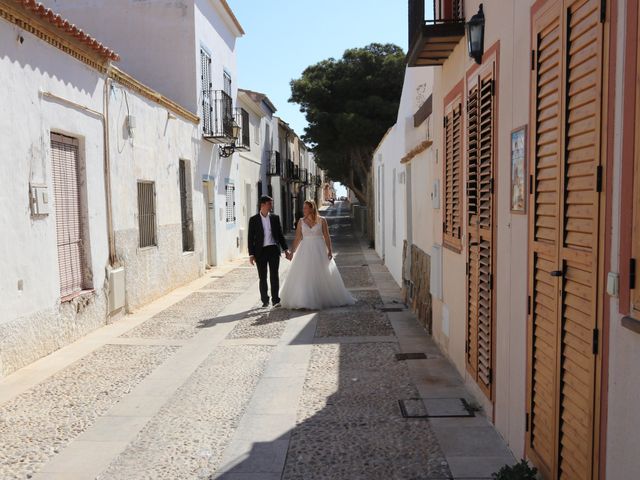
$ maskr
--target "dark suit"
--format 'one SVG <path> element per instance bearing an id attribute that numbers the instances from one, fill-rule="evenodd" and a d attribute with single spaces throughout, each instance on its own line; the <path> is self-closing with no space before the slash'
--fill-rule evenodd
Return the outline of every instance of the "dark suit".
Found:
<path id="1" fill-rule="evenodd" d="M 269 272 L 271 286 L 272 304 L 280 303 L 279 294 L 279 276 L 278 272 L 281 253 L 280 249 L 287 250 L 288 246 L 283 234 L 279 217 L 276 215 L 269 214 L 269 218 L 272 235 L 275 245 L 264 246 L 264 240 L 265 234 L 260 213 L 250 218 L 248 229 L 248 250 L 250 255 L 255 257 L 259 275 L 260 283 L 260 290 L 261 298 L 263 303 L 268 303 L 269 300 L 267 282 L 267 267 Z"/>

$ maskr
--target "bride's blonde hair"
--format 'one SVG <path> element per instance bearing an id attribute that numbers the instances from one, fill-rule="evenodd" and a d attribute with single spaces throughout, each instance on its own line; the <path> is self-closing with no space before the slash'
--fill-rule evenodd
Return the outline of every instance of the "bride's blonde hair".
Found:
<path id="1" fill-rule="evenodd" d="M 317 218 L 318 214 L 316 204 L 313 200 L 307 200 L 303 203 L 310 207 L 312 211 L 311 216 L 312 216 L 314 225 L 317 223 Z"/>

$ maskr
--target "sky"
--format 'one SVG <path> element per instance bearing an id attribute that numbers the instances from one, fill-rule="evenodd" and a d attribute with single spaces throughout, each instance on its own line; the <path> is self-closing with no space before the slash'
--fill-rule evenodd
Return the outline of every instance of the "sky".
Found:
<path id="1" fill-rule="evenodd" d="M 407 50 L 407 0 L 227 0 L 246 33 L 237 43 L 238 87 L 258 91 L 266 94 L 278 109 L 276 114 L 291 125 L 299 135 L 303 135 L 306 122 L 297 105 L 288 102 L 290 95 L 290 80 L 299 77 L 306 67 L 330 57 L 339 58 L 346 49 L 365 46 L 371 43 L 393 43 Z"/>

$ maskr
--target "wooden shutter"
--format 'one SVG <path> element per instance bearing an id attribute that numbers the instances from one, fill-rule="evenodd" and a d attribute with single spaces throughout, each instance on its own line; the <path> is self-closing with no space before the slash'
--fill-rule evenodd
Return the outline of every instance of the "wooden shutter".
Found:
<path id="1" fill-rule="evenodd" d="M 461 194 L 462 176 L 462 144 L 461 105 L 458 104 L 451 108 L 444 119 L 445 141 L 445 156 L 444 167 L 445 171 L 444 190 L 444 218 L 443 227 L 445 244 L 457 250 L 461 250 L 462 216 Z"/>
<path id="2" fill-rule="evenodd" d="M 79 175 L 79 155 L 77 139 L 72 138 L 57 134 L 51 134 L 52 175 L 55 211 L 60 288 L 61 297 L 65 297 L 81 291 L 83 287 L 83 272 L 84 266 L 82 250 L 82 242 L 81 205 Z"/>
<path id="3" fill-rule="evenodd" d="M 596 384 L 596 356 L 598 352 L 597 308 L 599 224 L 599 202 L 601 177 L 600 156 L 602 73 L 602 25 L 600 21 L 600 2 L 596 0 L 566 0 L 554 4 L 534 20 L 534 40 L 536 60 L 533 87 L 534 114 L 532 142 L 532 211 L 530 217 L 530 326 L 530 367 L 528 390 L 530 418 L 527 446 L 530 455 L 545 476 L 550 478 L 593 479 Z"/>
<path id="4" fill-rule="evenodd" d="M 594 434 L 596 357 L 598 336 L 597 321 L 599 223 L 599 194 L 601 179 L 600 151 L 602 88 L 602 26 L 600 22 L 600 0 L 581 0 L 567 3 L 566 18 L 567 31 L 566 48 L 566 113 L 565 156 L 562 183 L 564 187 L 562 207 L 563 211 L 562 230 L 563 239 L 560 253 L 562 276 L 561 307 L 560 410 L 559 474 L 561 478 L 592 479 Z"/>
<path id="5" fill-rule="evenodd" d="M 467 185 L 468 257 L 467 304 L 467 368 L 487 397 L 492 398 L 493 331 L 493 252 L 494 202 L 493 187 L 494 165 L 494 125 L 495 121 L 494 100 L 494 73 L 492 67 L 472 81 L 468 91 L 467 112 L 468 142 Z"/>
<path id="6" fill-rule="evenodd" d="M 532 151 L 531 173 L 532 177 L 530 228 L 530 319 L 531 328 L 529 342 L 530 355 L 529 402 L 530 415 L 528 433 L 528 449 L 536 464 L 543 474 L 548 477 L 554 471 L 556 450 L 555 408 L 557 369 L 557 321 L 559 281 L 550 273 L 557 270 L 558 258 L 559 205 L 561 139 L 562 69 L 562 40 L 561 5 L 557 4 L 544 15 L 534 19 L 533 30 L 536 59 L 533 85 Z"/>
<path id="7" fill-rule="evenodd" d="M 635 129 L 635 151 L 633 203 L 633 215 L 634 221 L 632 233 L 632 244 L 629 285 L 630 289 L 630 313 L 635 319 L 640 319 L 640 78 L 636 79 L 636 106 Z M 638 54 L 636 64 L 640 69 L 640 48 L 638 48 Z M 640 8 L 638 8 L 638 15 L 636 22 L 640 27 Z M 637 42 L 640 43 L 640 34 L 638 34 Z"/>

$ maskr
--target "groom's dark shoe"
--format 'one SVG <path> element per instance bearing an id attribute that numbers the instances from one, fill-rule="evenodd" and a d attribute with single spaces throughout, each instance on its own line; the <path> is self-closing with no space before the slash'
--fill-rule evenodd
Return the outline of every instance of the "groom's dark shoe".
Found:
<path id="1" fill-rule="evenodd" d="M 268 301 L 264 302 L 263 300 L 262 305 L 263 309 L 264 308 L 269 306 L 269 302 Z"/>
<path id="2" fill-rule="evenodd" d="M 273 304 L 274 309 L 275 308 L 280 308 L 282 306 L 280 301 L 279 301 Z"/>

